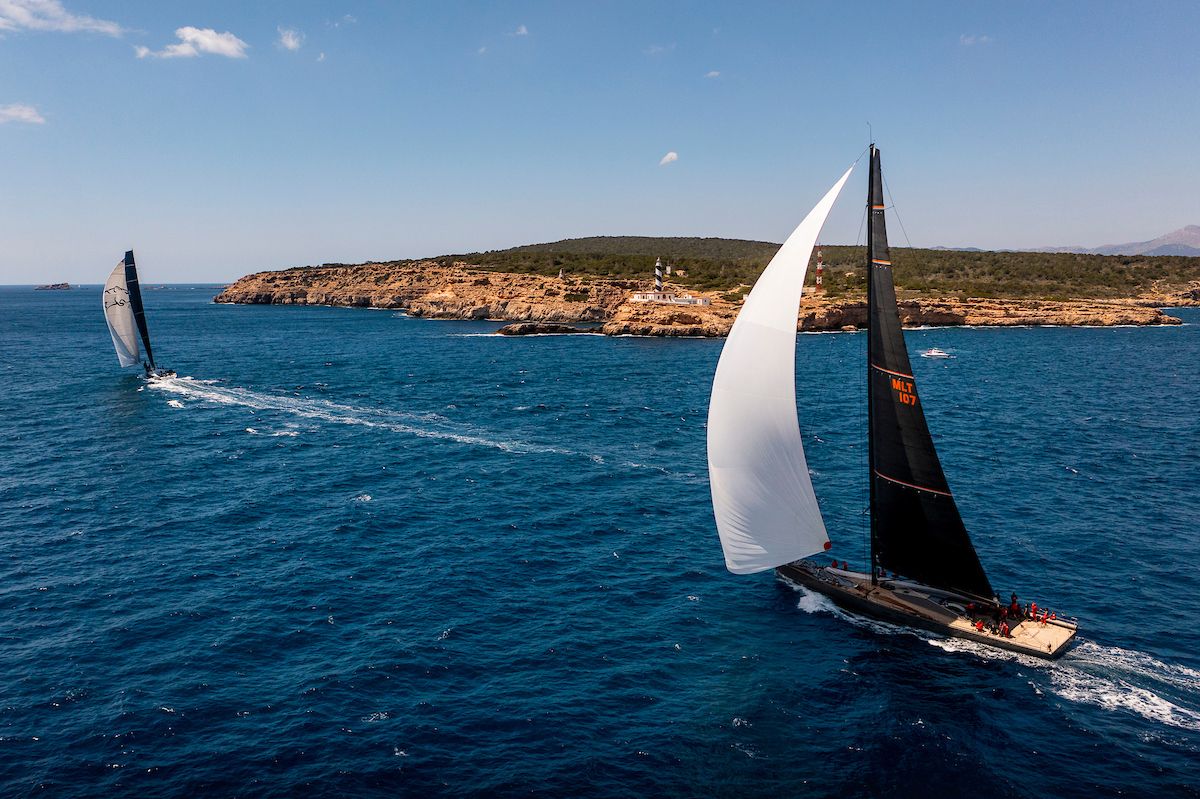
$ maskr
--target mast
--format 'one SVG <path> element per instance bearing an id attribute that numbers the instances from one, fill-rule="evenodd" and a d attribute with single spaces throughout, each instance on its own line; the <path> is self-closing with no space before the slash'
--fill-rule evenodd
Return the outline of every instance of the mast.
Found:
<path id="1" fill-rule="evenodd" d="M 124 260 L 126 283 L 132 309 L 139 333 L 146 352 L 149 368 L 154 370 L 155 366 L 144 310 L 133 251 L 126 251 Z"/>
<path id="2" fill-rule="evenodd" d="M 875 202 L 877 183 L 881 183 L 880 160 L 873 141 L 870 148 L 869 184 L 867 202 L 867 249 L 865 269 L 867 288 L 868 325 L 866 374 L 867 380 L 869 508 L 869 559 L 872 585 L 877 585 L 879 568 L 876 539 L 875 460 L 874 444 L 873 383 L 870 366 L 874 362 L 873 349 L 873 337 L 871 333 L 874 302 L 872 287 L 874 283 L 873 273 L 876 212 L 882 222 L 883 214 L 882 191 L 879 197 L 879 203 Z"/>
<path id="3" fill-rule="evenodd" d="M 898 312 L 887 238 L 879 150 L 872 145 L 869 196 L 868 262 L 868 424 L 872 578 L 881 567 L 935 587 L 951 590 L 990 600 L 994 594 L 966 530 L 945 477 L 924 414 L 912 370 Z"/>

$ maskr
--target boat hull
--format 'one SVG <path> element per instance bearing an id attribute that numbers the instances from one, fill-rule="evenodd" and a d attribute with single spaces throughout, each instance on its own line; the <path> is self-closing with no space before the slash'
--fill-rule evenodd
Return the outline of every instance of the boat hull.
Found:
<path id="1" fill-rule="evenodd" d="M 776 568 L 781 577 L 829 597 L 837 605 L 851 612 L 904 626 L 917 627 L 944 635 L 973 641 L 989 646 L 1045 659 L 1057 659 L 1068 649 L 1076 634 L 1076 626 L 1069 621 L 1053 620 L 1042 623 L 1026 619 L 1014 626 L 1008 638 L 988 630 L 978 631 L 966 609 L 971 598 L 913 583 L 896 580 L 883 580 L 872 586 L 869 575 L 817 566 L 802 560 Z"/>

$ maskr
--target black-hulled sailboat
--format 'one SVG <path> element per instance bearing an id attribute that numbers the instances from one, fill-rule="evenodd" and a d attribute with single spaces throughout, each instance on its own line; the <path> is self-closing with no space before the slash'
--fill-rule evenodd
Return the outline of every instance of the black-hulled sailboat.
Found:
<path id="1" fill-rule="evenodd" d="M 105 284 L 102 295 L 105 317 L 121 367 L 143 365 L 147 380 L 176 376 L 174 371 L 158 367 L 155 363 L 143 305 L 137 270 L 133 251 L 127 251 L 122 261 L 115 267 Z M 139 337 L 145 356 L 145 361 L 140 358 Z"/>
<path id="2" fill-rule="evenodd" d="M 748 296 L 726 342 L 715 374 L 708 422 L 708 457 L 714 511 L 728 569 L 738 575 L 774 569 L 781 577 L 821 593 L 851 611 L 1044 658 L 1061 656 L 1077 633 L 1074 622 L 1030 612 L 1015 600 L 1003 603 L 994 592 L 960 516 L 936 452 L 919 399 L 897 309 L 887 238 L 879 150 L 872 145 L 868 197 L 868 316 L 867 373 L 870 506 L 870 569 L 863 572 L 817 564 L 807 558 L 832 548 L 814 493 L 801 441 L 795 395 L 796 319 L 809 258 L 827 215 L 854 167 L 846 172 L 781 247 Z"/>

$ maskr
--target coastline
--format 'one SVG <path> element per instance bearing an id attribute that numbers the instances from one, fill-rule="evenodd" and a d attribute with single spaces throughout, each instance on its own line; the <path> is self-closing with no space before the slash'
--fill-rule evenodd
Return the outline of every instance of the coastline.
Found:
<path id="1" fill-rule="evenodd" d="M 232 283 L 213 299 L 216 303 L 295 305 L 322 305 L 399 311 L 418 318 L 499 321 L 528 324 L 515 335 L 538 334 L 542 325 L 590 324 L 590 331 L 612 336 L 689 337 L 722 337 L 727 335 L 741 305 L 723 292 L 706 292 L 667 283 L 667 289 L 707 299 L 710 304 L 701 306 L 674 305 L 632 301 L 632 293 L 650 289 L 649 281 L 541 275 L 490 271 L 459 262 L 448 265 L 428 261 L 402 264 L 378 263 L 298 268 L 247 275 Z M 1182 321 L 1161 310 L 1165 307 L 1200 305 L 1200 289 L 1193 288 L 1183 292 L 1115 299 L 1074 299 L 1070 300 L 908 297 L 899 301 L 901 320 L 905 327 L 1138 326 L 1179 325 Z M 865 298 L 807 295 L 802 299 L 797 328 L 801 332 L 829 332 L 863 328 L 866 320 Z"/>

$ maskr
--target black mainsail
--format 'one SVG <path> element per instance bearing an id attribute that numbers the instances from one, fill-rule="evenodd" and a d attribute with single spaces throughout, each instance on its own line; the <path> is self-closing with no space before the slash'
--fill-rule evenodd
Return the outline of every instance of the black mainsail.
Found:
<path id="1" fill-rule="evenodd" d="M 872 145 L 868 205 L 868 397 L 871 541 L 873 573 L 881 567 L 932 586 L 990 599 L 994 594 L 963 523 L 940 464 L 918 396 L 899 317 L 886 232 L 879 150 Z"/>
<path id="2" fill-rule="evenodd" d="M 156 369 L 150 341 L 133 251 L 126 251 L 124 260 L 126 284 L 129 295 L 130 303 L 136 323 L 145 351 L 150 370 Z"/>

